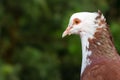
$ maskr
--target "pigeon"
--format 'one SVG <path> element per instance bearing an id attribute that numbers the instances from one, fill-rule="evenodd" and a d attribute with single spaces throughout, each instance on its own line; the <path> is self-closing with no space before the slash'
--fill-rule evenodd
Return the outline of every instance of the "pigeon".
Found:
<path id="1" fill-rule="evenodd" d="M 64 37 L 68 35 L 75 34 L 79 35 L 81 39 L 82 49 L 82 64 L 81 69 L 80 80 L 120 80 L 120 58 L 118 53 L 114 45 L 112 36 L 110 32 L 109 27 L 104 16 L 100 10 L 97 11 L 99 12 L 82 12 L 74 13 L 70 18 L 68 26 L 64 32 L 63 31 L 62 37 Z"/>

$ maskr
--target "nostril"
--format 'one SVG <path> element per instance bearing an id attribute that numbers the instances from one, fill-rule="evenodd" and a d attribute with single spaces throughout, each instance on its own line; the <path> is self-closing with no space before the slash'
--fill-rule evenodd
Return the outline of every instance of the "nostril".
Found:
<path id="1" fill-rule="evenodd" d="M 69 27 L 65 30 L 68 31 L 73 27 L 71 27 L 67 26 Z"/>

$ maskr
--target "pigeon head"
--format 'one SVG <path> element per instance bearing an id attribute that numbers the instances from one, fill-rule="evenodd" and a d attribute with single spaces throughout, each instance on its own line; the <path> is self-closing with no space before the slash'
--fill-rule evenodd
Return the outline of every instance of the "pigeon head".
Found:
<path id="1" fill-rule="evenodd" d="M 79 34 L 81 37 L 85 35 L 89 35 L 88 34 L 92 36 L 93 34 L 94 36 L 94 32 L 95 33 L 97 28 L 103 27 L 103 25 L 101 23 L 102 20 L 104 22 L 105 21 L 104 17 L 100 11 L 97 12 L 92 13 L 90 12 L 84 12 L 74 13 L 70 18 L 69 23 L 67 28 L 63 33 L 62 37 L 66 37 L 64 36 L 74 34 Z"/>

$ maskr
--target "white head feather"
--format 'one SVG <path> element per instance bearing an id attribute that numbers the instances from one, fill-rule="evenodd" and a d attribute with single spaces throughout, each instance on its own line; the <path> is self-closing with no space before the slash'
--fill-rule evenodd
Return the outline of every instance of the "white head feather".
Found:
<path id="1" fill-rule="evenodd" d="M 63 37 L 67 35 L 75 34 L 79 34 L 81 36 L 82 46 L 82 63 L 81 76 L 84 71 L 87 65 L 90 65 L 91 63 L 90 59 L 86 58 L 92 54 L 92 52 L 88 50 L 89 48 L 89 43 L 88 39 L 90 38 L 94 38 L 94 35 L 97 30 L 97 28 L 99 28 L 104 27 L 104 23 L 103 25 L 96 24 L 100 22 L 100 20 L 97 20 L 97 16 L 99 18 L 100 16 L 100 19 L 105 20 L 103 15 L 98 11 L 98 12 L 93 13 L 89 12 L 85 12 L 75 13 L 70 17 L 70 20 L 67 28 L 64 32 L 62 36 Z"/>
<path id="2" fill-rule="evenodd" d="M 97 25 L 99 24 L 94 23 L 96 22 L 96 17 L 100 15 L 96 12 L 93 13 L 89 12 L 80 12 L 78 13 L 74 13 L 70 18 L 69 25 L 68 23 L 68 28 L 65 30 L 68 30 L 64 32 L 62 36 L 63 37 L 69 34 L 69 35 L 72 34 L 80 34 L 81 36 L 87 34 L 92 35 L 89 37 L 93 37 L 91 36 L 95 34 L 93 33 L 95 33 L 97 28 L 102 27 Z M 76 20 L 80 22 L 78 23 L 75 24 L 75 22 Z M 104 19 L 104 17 L 102 14 L 101 17 L 102 18 Z"/>

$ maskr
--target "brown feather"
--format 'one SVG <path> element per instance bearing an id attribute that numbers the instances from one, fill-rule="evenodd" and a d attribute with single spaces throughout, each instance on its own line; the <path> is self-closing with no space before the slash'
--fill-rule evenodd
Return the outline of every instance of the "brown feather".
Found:
<path id="1" fill-rule="evenodd" d="M 103 27 L 105 28 L 99 28 L 95 34 L 93 39 L 89 39 L 89 50 L 92 51 L 92 56 L 91 54 L 88 58 L 91 60 L 91 64 L 88 66 L 86 68 L 82 76 L 81 75 L 81 80 L 120 80 L 120 58 L 114 46 L 113 42 L 111 38 L 111 35 L 109 33 L 108 27 Z M 100 44 L 97 44 L 98 43 Z"/>

